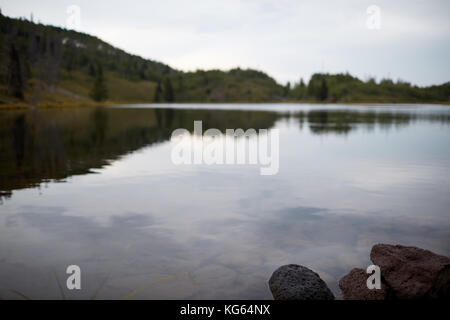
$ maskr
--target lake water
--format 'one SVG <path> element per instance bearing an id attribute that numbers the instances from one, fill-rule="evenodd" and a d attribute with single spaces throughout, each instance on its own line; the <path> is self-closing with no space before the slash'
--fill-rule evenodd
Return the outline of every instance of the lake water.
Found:
<path id="1" fill-rule="evenodd" d="M 79 265 L 82 273 L 82 289 L 72 291 L 62 289 L 66 299 L 105 299 L 272 299 L 267 282 L 275 268 L 292 262 L 315 269 L 339 297 L 338 280 L 353 268 L 368 266 L 370 249 L 376 242 L 419 246 L 444 255 L 450 255 L 450 107 L 435 105 L 385 105 L 373 106 L 270 104 L 187 104 L 183 105 L 132 105 L 104 108 L 54 109 L 0 112 L 0 297 L 6 299 L 22 298 L 7 287 L 34 299 L 62 298 L 58 283 L 65 289 L 67 265 Z M 263 176 L 256 165 L 174 165 L 171 160 L 171 133 L 178 128 L 193 130 L 193 120 L 203 120 L 203 129 L 279 129 L 279 171 L 277 175 Z"/>

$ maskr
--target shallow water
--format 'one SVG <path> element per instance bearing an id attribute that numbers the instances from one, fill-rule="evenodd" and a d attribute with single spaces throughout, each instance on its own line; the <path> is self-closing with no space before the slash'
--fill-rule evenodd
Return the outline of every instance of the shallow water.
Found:
<path id="1" fill-rule="evenodd" d="M 5 288 L 12 288 L 32 298 L 61 298 L 57 279 L 65 287 L 67 265 L 80 265 L 82 272 L 82 290 L 76 291 L 64 290 L 65 297 L 73 299 L 88 298 L 178 299 L 271 299 L 267 281 L 273 271 L 282 264 L 296 263 L 308 266 L 320 274 L 339 297 L 338 280 L 354 267 L 368 267 L 370 247 L 379 242 L 419 246 L 447 256 L 450 251 L 450 107 L 434 105 L 326 105 L 258 104 L 244 105 L 191 104 L 187 105 L 133 105 L 105 108 L 56 109 L 0 112 L 0 297 L 7 299 L 21 298 Z M 280 133 L 280 163 L 278 175 L 262 176 L 256 165 L 174 165 L 171 160 L 170 134 L 178 127 L 193 131 L 193 120 L 203 120 L 203 129 L 252 128 L 278 128 Z"/>

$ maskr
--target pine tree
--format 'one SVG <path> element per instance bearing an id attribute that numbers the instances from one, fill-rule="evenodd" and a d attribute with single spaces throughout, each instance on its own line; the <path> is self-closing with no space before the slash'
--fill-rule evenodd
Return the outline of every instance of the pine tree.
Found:
<path id="1" fill-rule="evenodd" d="M 173 87 L 171 81 L 169 77 L 166 77 L 163 82 L 163 86 L 164 98 L 166 102 L 174 102 L 174 96 Z"/>
<path id="2" fill-rule="evenodd" d="M 90 94 L 93 100 L 99 102 L 104 101 L 108 98 L 108 94 L 104 79 L 102 67 L 100 63 L 98 63 L 93 87 Z"/>
<path id="3" fill-rule="evenodd" d="M 305 82 L 304 84 L 303 78 L 300 78 L 300 81 L 299 86 L 302 88 L 306 87 L 305 86 Z"/>
<path id="4" fill-rule="evenodd" d="M 154 101 L 154 102 L 158 103 L 161 102 L 161 98 L 162 92 L 161 83 L 159 80 L 156 88 L 155 90 Z"/>
<path id="5" fill-rule="evenodd" d="M 300 80 L 295 86 L 293 92 L 294 90 L 294 94 L 295 98 L 300 100 L 304 98 L 306 93 L 306 86 L 303 80 L 303 78 L 300 78 Z"/>
<path id="6" fill-rule="evenodd" d="M 21 65 L 20 58 L 19 54 L 14 44 L 12 44 L 10 50 L 10 61 L 8 71 L 8 90 L 10 95 L 20 99 L 24 99 L 23 89 L 24 91 L 24 83 L 22 75 Z"/>
<path id="7" fill-rule="evenodd" d="M 291 86 L 290 82 L 287 82 L 286 86 L 284 88 L 283 96 L 285 97 L 289 96 L 289 94 L 291 90 Z"/>
<path id="8" fill-rule="evenodd" d="M 90 62 L 88 69 L 88 75 L 92 77 L 95 77 L 96 73 L 94 65 L 91 63 Z"/>
<path id="9" fill-rule="evenodd" d="M 323 77 L 322 79 L 321 86 L 319 91 L 319 95 L 318 97 L 320 101 L 325 101 L 328 97 L 328 88 L 326 82 L 326 81 Z"/>

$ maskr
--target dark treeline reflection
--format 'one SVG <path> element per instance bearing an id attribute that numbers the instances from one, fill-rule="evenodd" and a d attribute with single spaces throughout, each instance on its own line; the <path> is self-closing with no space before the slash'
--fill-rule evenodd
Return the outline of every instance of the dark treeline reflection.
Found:
<path id="1" fill-rule="evenodd" d="M 0 199 L 11 195 L 12 190 L 38 186 L 43 182 L 54 180 L 60 180 L 72 175 L 87 173 L 94 168 L 99 168 L 118 157 L 148 145 L 169 140 L 174 129 L 183 128 L 193 131 L 193 120 L 203 120 L 203 130 L 210 128 L 217 128 L 224 132 L 227 128 L 260 129 L 273 127 L 276 121 L 285 118 L 297 118 L 303 123 L 307 121 L 312 134 L 345 134 L 362 125 L 370 128 L 377 125 L 387 128 L 393 126 L 406 125 L 412 121 L 420 120 L 435 121 L 448 123 L 450 119 L 448 115 L 419 114 L 382 112 L 364 112 L 316 110 L 307 112 L 283 113 L 263 111 L 215 110 L 175 109 L 91 108 L 78 108 L 76 109 L 52 110 L 7 111 L 0 112 Z"/>
<path id="2" fill-rule="evenodd" d="M 178 128 L 186 128 L 193 131 L 194 120 L 203 120 L 203 128 L 217 128 L 223 131 L 227 128 L 271 128 L 279 115 L 272 112 L 226 111 L 190 110 L 160 109 L 80 108 L 79 109 L 30 111 L 24 112 L 0 112 L 0 197 L 11 196 L 11 190 L 37 186 L 41 183 L 51 180 L 60 180 L 72 175 L 87 173 L 94 168 L 99 168 L 118 157 L 148 145 L 169 140 L 173 131 Z"/>
<path id="3" fill-rule="evenodd" d="M 314 134 L 347 134 L 352 130 L 361 127 L 368 129 L 373 129 L 377 126 L 387 130 L 393 127 L 398 128 L 407 125 L 412 121 L 428 121 L 446 123 L 450 122 L 450 114 L 432 114 L 418 113 L 396 112 L 353 111 L 347 110 L 313 110 L 313 111 L 293 113 L 293 116 L 308 122 L 310 131 Z"/>

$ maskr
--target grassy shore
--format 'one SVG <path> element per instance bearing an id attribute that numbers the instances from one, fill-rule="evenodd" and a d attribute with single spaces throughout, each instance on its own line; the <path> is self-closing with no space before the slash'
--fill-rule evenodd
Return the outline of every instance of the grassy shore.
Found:
<path id="1" fill-rule="evenodd" d="M 88 107 L 125 104 L 154 103 L 154 95 L 157 84 L 155 82 L 143 80 L 135 81 L 123 78 L 112 72 L 109 72 L 105 74 L 109 100 L 100 103 L 93 101 L 90 97 L 90 91 L 93 86 L 94 79 L 86 74 L 81 72 L 74 71 L 69 73 L 64 71 L 59 78 L 58 85 L 53 87 L 31 81 L 25 91 L 25 98 L 21 100 L 5 95 L 6 87 L 0 86 L 0 110 L 19 109 L 24 109 L 36 106 L 43 108 L 57 108 Z M 352 100 L 324 101 L 319 101 L 310 99 L 298 100 L 280 97 L 278 100 L 261 100 L 231 99 L 231 101 L 211 101 L 198 99 L 199 101 L 176 101 L 178 103 L 251 103 L 289 103 L 312 104 L 402 104 L 429 103 L 431 102 L 418 102 L 414 100 L 402 99 L 396 99 L 380 96 L 375 99 L 360 98 L 356 98 Z M 437 104 L 450 105 L 449 101 L 442 102 L 436 101 L 431 103 Z"/>

